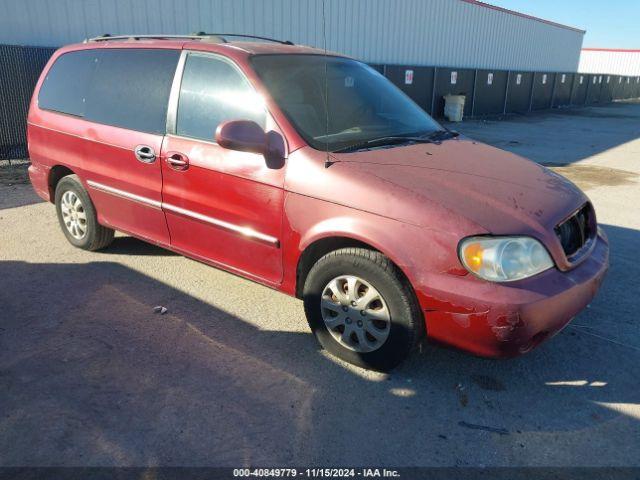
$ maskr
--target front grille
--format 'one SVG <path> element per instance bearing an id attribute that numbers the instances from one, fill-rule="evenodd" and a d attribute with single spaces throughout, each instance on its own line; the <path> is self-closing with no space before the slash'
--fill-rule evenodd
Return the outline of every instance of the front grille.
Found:
<path id="1" fill-rule="evenodd" d="M 566 256 L 569 258 L 576 254 L 589 240 L 593 238 L 596 228 L 594 215 L 592 206 L 588 202 L 573 215 L 555 228 L 555 231 L 560 241 Z"/>

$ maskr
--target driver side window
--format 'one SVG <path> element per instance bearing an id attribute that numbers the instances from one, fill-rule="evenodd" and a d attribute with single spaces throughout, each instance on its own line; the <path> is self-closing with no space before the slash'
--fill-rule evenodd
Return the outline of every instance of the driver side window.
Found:
<path id="1" fill-rule="evenodd" d="M 188 54 L 186 61 L 181 84 L 176 121 L 176 133 L 181 136 L 205 140 L 213 142 L 216 129 L 220 123 L 231 120 L 252 120 L 265 128 L 265 110 L 263 101 L 236 67 L 223 59 L 201 54 Z"/>

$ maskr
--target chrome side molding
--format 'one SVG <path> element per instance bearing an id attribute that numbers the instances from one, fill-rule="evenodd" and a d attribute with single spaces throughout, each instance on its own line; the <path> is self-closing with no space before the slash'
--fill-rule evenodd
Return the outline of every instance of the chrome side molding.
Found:
<path id="1" fill-rule="evenodd" d="M 125 199 L 130 200 L 155 209 L 165 210 L 180 215 L 191 218 L 243 236 L 262 243 L 278 248 L 280 244 L 278 239 L 269 235 L 264 234 L 249 227 L 234 224 L 173 205 L 151 199 L 112 187 L 91 180 L 87 180 L 87 184 L 90 188 Z"/>
<path id="2" fill-rule="evenodd" d="M 163 208 L 161 202 L 151 199 L 118 189 L 93 181 L 89 180 L 87 182 L 88 186 L 96 190 L 126 199 L 131 200 L 144 205 L 157 209 Z"/>
<path id="3" fill-rule="evenodd" d="M 279 246 L 279 240 L 276 238 L 254 230 L 249 227 L 243 227 L 221 220 L 166 203 L 162 204 L 163 209 L 171 212 L 198 220 L 232 232 L 237 233 L 246 237 L 277 247 Z"/>

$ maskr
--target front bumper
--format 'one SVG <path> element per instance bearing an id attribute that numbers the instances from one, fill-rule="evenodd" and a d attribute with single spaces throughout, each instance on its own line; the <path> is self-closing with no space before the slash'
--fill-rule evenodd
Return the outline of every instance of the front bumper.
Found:
<path id="1" fill-rule="evenodd" d="M 418 289 L 418 297 L 425 314 L 427 334 L 429 338 L 487 357 L 508 357 L 525 353 L 558 332 L 592 301 L 602 282 L 609 266 L 609 246 L 605 233 L 599 232 L 595 246 L 588 258 L 575 268 L 567 272 L 562 272 L 554 268 L 525 280 L 508 283 L 495 283 L 484 281 L 470 275 L 459 277 L 447 274 L 429 275 L 420 283 L 426 287 Z"/>

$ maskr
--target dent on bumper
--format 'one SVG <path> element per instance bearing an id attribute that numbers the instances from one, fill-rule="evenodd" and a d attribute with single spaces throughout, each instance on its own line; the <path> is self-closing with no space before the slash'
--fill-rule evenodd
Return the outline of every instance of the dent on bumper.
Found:
<path id="1" fill-rule="evenodd" d="M 527 352 L 558 332 L 574 317 L 589 304 L 600 287 L 609 265 L 609 246 L 605 235 L 600 233 L 591 255 L 569 273 L 553 269 L 526 280 L 505 284 L 486 282 L 471 276 L 457 277 L 450 275 L 430 275 L 420 283 L 429 286 L 418 290 L 419 301 L 424 311 L 428 338 L 455 346 L 482 356 L 495 357 L 508 357 Z"/>

